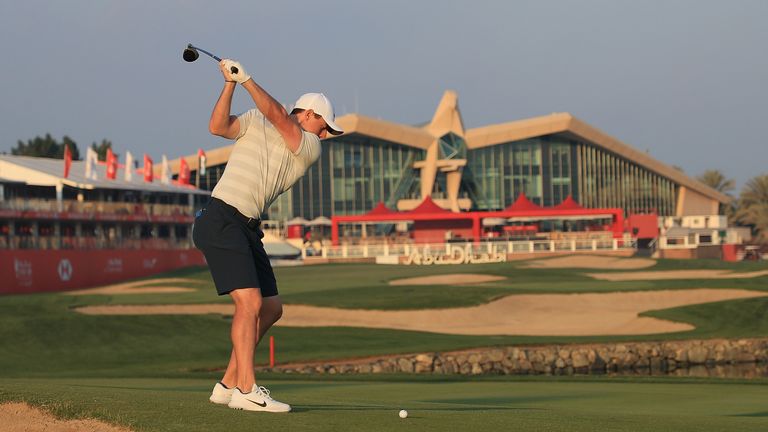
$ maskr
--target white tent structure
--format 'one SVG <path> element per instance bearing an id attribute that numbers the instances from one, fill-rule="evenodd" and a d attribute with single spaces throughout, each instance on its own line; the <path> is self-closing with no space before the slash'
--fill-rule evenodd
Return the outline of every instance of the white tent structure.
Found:
<path id="1" fill-rule="evenodd" d="M 287 222 L 286 224 L 287 226 L 296 225 L 306 225 L 310 222 L 308 220 L 301 217 L 295 217 Z"/>
<path id="2" fill-rule="evenodd" d="M 72 161 L 68 178 L 63 176 L 64 166 L 64 161 L 60 159 L 9 155 L 0 155 L 0 176 L 8 181 L 22 182 L 31 186 L 49 186 L 55 188 L 57 201 L 62 202 L 62 193 L 65 186 L 83 190 L 108 189 L 141 191 L 152 192 L 181 193 L 193 195 L 210 195 L 209 191 L 198 189 L 190 185 L 183 185 L 172 183 L 161 183 L 160 181 L 146 182 L 142 175 L 136 175 L 129 181 L 125 181 L 124 167 L 119 168 L 115 179 L 106 179 L 106 165 L 97 164 L 90 167 L 95 173 L 96 179 L 86 177 L 86 161 Z"/>
<path id="3" fill-rule="evenodd" d="M 305 224 L 308 226 L 331 226 L 332 224 L 332 220 L 324 216 L 320 216 Z"/>
<path id="4" fill-rule="evenodd" d="M 262 240 L 265 250 L 270 259 L 295 259 L 301 257 L 301 250 L 267 231 L 265 231 Z"/>

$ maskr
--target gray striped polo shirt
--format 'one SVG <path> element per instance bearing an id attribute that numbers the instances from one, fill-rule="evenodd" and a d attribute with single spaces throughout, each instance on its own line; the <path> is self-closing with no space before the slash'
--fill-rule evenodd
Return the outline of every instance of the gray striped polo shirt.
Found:
<path id="1" fill-rule="evenodd" d="M 283 138 L 277 130 L 263 115 L 258 109 L 252 109 L 238 116 L 240 129 L 223 174 L 212 192 L 213 196 L 235 207 L 243 214 L 249 217 L 260 218 L 277 198 L 303 176 L 309 166 L 319 158 L 321 151 L 320 139 L 317 135 L 303 131 L 300 145 L 296 153 L 291 152 L 286 146 Z"/>

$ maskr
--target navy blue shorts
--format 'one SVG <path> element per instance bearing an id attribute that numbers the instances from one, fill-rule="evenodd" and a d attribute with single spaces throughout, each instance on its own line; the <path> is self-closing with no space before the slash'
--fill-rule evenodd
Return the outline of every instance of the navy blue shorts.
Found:
<path id="1" fill-rule="evenodd" d="M 259 288 L 263 298 L 278 295 L 275 276 L 261 240 L 264 235 L 258 224 L 246 223 L 246 218 L 233 207 L 218 199 L 212 198 L 205 207 L 197 212 L 193 228 L 193 240 L 196 247 L 201 250 L 205 257 L 219 295 L 224 295 L 240 288 Z"/>

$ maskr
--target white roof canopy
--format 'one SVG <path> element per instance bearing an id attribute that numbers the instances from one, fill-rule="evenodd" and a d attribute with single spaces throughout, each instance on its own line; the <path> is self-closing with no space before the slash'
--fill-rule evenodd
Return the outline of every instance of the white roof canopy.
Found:
<path id="1" fill-rule="evenodd" d="M 23 182 L 30 185 L 55 187 L 59 185 L 64 185 L 85 190 L 102 189 L 133 190 L 139 191 L 209 195 L 209 191 L 198 189 L 193 186 L 187 186 L 174 183 L 163 183 L 158 180 L 151 182 L 145 182 L 143 176 L 139 171 L 134 173 L 131 181 L 125 181 L 125 167 L 118 168 L 115 180 L 106 179 L 106 165 L 98 164 L 91 168 L 96 172 L 97 180 L 85 177 L 86 161 L 72 161 L 68 178 L 64 178 L 64 160 L 57 159 L 22 156 L 0 155 L 0 177 L 13 181 Z"/>

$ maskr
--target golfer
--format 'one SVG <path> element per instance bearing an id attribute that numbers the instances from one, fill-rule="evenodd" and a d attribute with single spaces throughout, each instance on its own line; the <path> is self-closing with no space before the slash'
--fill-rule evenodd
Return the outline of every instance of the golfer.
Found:
<path id="1" fill-rule="evenodd" d="M 266 388 L 256 384 L 253 364 L 255 348 L 269 329 L 282 316 L 282 305 L 273 271 L 262 242 L 261 218 L 275 199 L 294 184 L 319 157 L 321 152 L 320 139 L 329 134 L 342 134 L 342 130 L 334 121 L 334 112 L 330 101 L 321 93 L 307 93 L 298 99 L 291 114 L 251 78 L 240 63 L 225 58 L 219 64 L 225 83 L 211 115 L 209 129 L 213 135 L 236 140 L 225 170 L 212 193 L 212 199 L 196 214 L 192 240 L 205 256 L 219 295 L 229 295 L 236 306 L 231 328 L 232 351 L 228 366 L 221 381 L 215 384 L 209 400 L 218 404 L 226 404 L 231 408 L 254 411 L 287 412 L 291 410 L 290 405 L 274 400 Z M 230 115 L 232 97 L 238 82 L 251 95 L 256 107 L 238 116 Z"/>

